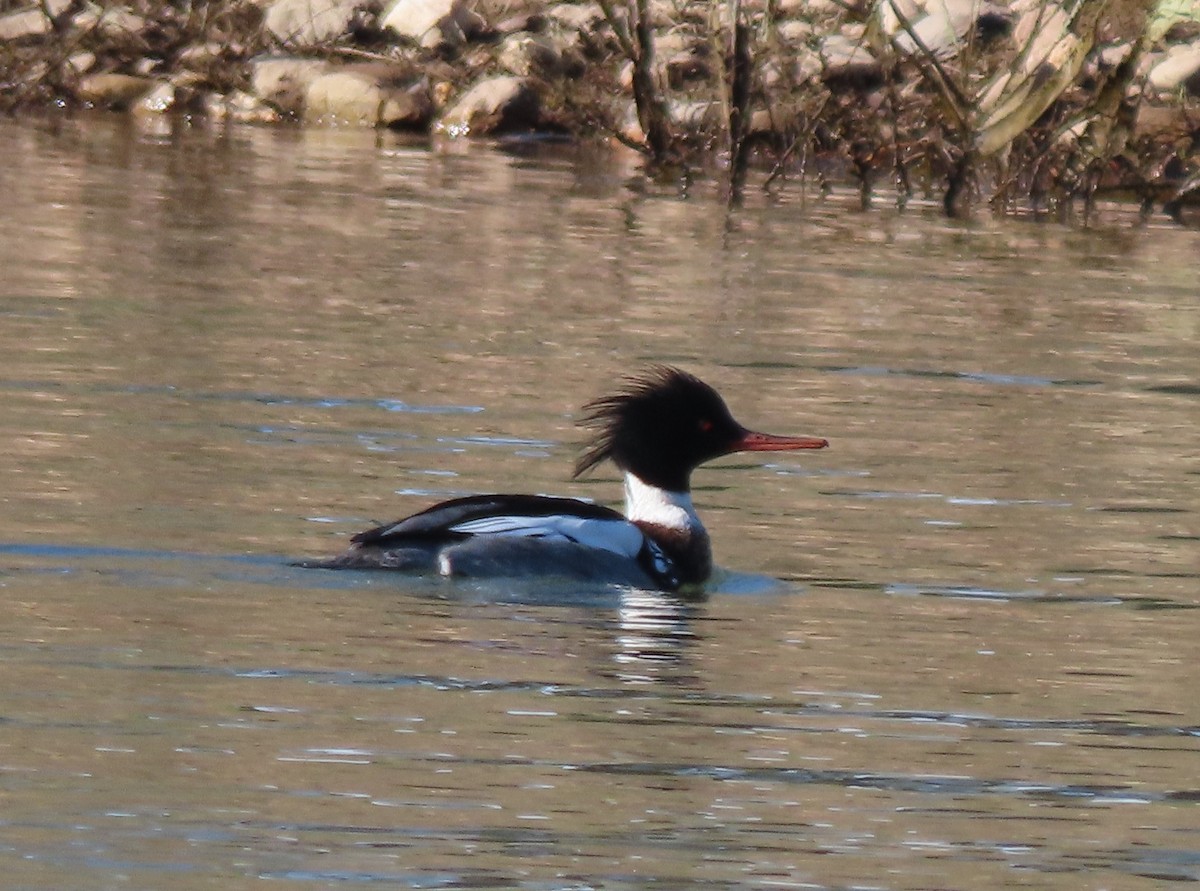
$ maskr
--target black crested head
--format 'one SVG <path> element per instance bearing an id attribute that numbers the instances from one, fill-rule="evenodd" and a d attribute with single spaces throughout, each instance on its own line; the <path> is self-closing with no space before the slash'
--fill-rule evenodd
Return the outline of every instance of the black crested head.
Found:
<path id="1" fill-rule="evenodd" d="M 713 388 L 691 374 L 669 366 L 654 366 L 644 373 L 628 379 L 624 388 L 615 394 L 597 399 L 586 405 L 579 424 L 596 429 L 596 433 L 577 463 L 574 476 L 579 476 L 609 458 L 619 469 L 633 473 L 646 483 L 671 491 L 689 492 L 691 472 L 702 463 L 735 450 L 748 431 L 735 421 L 723 400 Z"/>

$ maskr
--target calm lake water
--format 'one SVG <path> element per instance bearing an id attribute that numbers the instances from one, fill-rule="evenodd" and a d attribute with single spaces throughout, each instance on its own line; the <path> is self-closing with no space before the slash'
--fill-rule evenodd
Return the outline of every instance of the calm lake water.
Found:
<path id="1" fill-rule="evenodd" d="M 1090 230 L 1021 220 L 950 223 L 932 209 L 856 211 L 853 193 L 807 202 L 796 185 L 730 215 L 703 182 L 689 195 L 640 181 L 626 159 L 567 148 L 520 156 L 477 146 L 431 151 L 369 136 L 266 130 L 150 134 L 105 119 L 57 128 L 0 121 L 0 867 L 4 889 L 314 888 L 729 889 L 1152 889 L 1200 882 L 1200 234 L 1110 211 Z M 747 426 L 830 438 L 827 452 L 728 458 L 696 473 L 696 497 L 724 571 L 706 600 L 691 603 L 648 592 L 467 584 L 288 568 L 286 559 L 334 553 L 354 531 L 462 493 L 513 489 L 619 500 L 613 470 L 572 483 L 577 407 L 649 362 L 677 363 L 714 383 Z"/>

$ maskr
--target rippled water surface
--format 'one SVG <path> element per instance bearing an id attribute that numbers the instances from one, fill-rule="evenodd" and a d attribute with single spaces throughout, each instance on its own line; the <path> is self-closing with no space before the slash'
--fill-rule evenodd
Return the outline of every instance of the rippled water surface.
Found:
<path id="1" fill-rule="evenodd" d="M 1200 234 L 1110 214 L 1090 230 L 1024 221 L 949 223 L 930 210 L 852 212 L 853 198 L 802 201 L 795 187 L 729 215 L 702 182 L 691 196 L 640 182 L 620 159 L 564 149 L 523 156 L 481 148 L 428 151 L 362 135 L 255 131 L 142 135 L 104 121 L 53 129 L 0 121 L 0 669 L 0 885 L 14 889 L 333 887 L 592 889 L 661 888 L 1161 888 L 1200 882 Z M 578 406 L 647 362 L 675 362 L 715 383 L 748 426 L 831 438 L 827 452 L 725 459 L 697 473 L 695 494 L 724 570 L 708 599 L 689 603 L 646 592 L 446 582 L 290 569 L 287 558 L 334 553 L 352 532 L 456 494 L 507 489 L 618 499 L 613 471 L 571 482 Z"/>

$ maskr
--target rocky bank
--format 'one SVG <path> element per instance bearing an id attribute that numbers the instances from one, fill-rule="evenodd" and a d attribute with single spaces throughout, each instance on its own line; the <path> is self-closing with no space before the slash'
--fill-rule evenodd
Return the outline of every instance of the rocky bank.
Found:
<path id="1" fill-rule="evenodd" d="M 738 155 L 744 143 L 774 176 L 823 160 L 869 187 L 887 172 L 908 189 L 914 176 L 947 181 L 951 192 L 986 168 L 991 192 L 1031 197 L 1108 188 L 1131 189 L 1148 202 L 1190 202 L 1200 171 L 1200 0 L 1077 0 L 1073 3 L 960 0 L 764 0 L 740 2 L 523 2 L 519 0 L 226 0 L 192 3 L 39 0 L 38 6 L 0 0 L 0 106 L 9 110 L 96 108 L 143 116 L 178 115 L 197 120 L 389 128 L 450 138 L 524 134 L 619 140 L 670 166 Z"/>

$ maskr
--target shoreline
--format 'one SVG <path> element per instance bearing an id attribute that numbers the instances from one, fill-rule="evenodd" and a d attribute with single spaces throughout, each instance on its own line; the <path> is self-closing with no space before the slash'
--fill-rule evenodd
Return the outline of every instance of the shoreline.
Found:
<path id="1" fill-rule="evenodd" d="M 184 13 L 156 2 L 96 8 L 85 0 L 44 0 L 30 9 L 0 3 L 0 108 L 13 115 L 100 109 L 141 117 L 168 116 L 255 124 L 384 128 L 427 138 L 528 138 L 621 143 L 643 154 L 649 175 L 675 177 L 697 168 L 724 170 L 731 199 L 783 176 L 820 176 L 821 165 L 841 168 L 858 184 L 864 206 L 884 182 L 909 195 L 917 182 L 936 185 L 947 215 L 963 216 L 985 201 L 1001 212 L 1085 202 L 1117 192 L 1184 223 L 1185 211 L 1200 205 L 1200 4 L 1078 1 L 1069 15 L 1062 5 L 1022 0 L 1000 3 L 911 0 L 738 3 L 536 3 L 452 0 L 393 0 L 382 7 L 345 0 L 235 0 Z"/>

